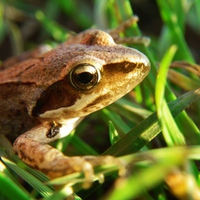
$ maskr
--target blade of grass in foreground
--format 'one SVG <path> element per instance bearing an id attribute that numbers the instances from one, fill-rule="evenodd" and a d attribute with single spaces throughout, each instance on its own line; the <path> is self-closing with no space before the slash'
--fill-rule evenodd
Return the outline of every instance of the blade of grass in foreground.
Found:
<path id="1" fill-rule="evenodd" d="M 111 155 L 116 156 L 120 156 L 136 152 L 142 148 L 143 147 L 160 133 L 161 129 L 158 122 L 157 113 L 154 113 L 151 115 L 140 123 L 140 124 L 135 127 L 117 142 L 114 145 L 104 152 L 104 155 L 108 154 Z M 168 105 L 173 117 L 177 117 L 183 110 L 198 99 L 200 98 L 200 87 L 199 89 L 186 93 L 175 100 L 169 103 Z M 199 137 L 197 134 L 196 138 L 197 136 L 196 141 L 199 141 Z M 195 142 L 194 144 L 195 139 L 193 137 L 192 141 L 194 146 Z M 187 141 L 188 145 L 191 141 Z"/>
<path id="2" fill-rule="evenodd" d="M 185 143 L 185 138 L 184 138 L 172 116 L 170 111 L 167 105 L 167 103 L 164 97 L 165 87 L 168 69 L 168 68 L 177 49 L 176 46 L 172 46 L 169 50 L 165 55 L 161 62 L 160 67 L 158 74 L 156 83 L 155 96 L 157 109 L 158 119 L 161 125 L 163 135 L 168 146 L 180 145 L 184 145 Z"/>
<path id="3" fill-rule="evenodd" d="M 11 200 L 18 199 L 23 200 L 32 199 L 30 194 L 28 194 L 28 192 L 14 181 L 11 174 L 10 173 L 4 164 L 0 161 L 0 186 L 1 184 L 0 191 L 0 199 L 3 198 L 3 199 L 6 198 Z"/>
<path id="4" fill-rule="evenodd" d="M 41 182 L 36 178 L 32 175 L 17 165 L 13 162 L 4 157 L 1 158 L 4 163 L 16 173 L 28 183 L 37 191 L 44 197 L 48 197 L 52 195 L 53 191 L 53 190 Z"/>
<path id="5" fill-rule="evenodd" d="M 124 160 L 128 158 L 133 164 L 135 160 L 139 166 L 140 162 L 140 170 L 136 170 L 127 178 L 122 178 L 117 180 L 119 181 L 115 185 L 112 191 L 107 196 L 101 199 L 106 199 L 110 200 L 115 199 L 132 199 L 145 194 L 145 190 L 148 190 L 154 187 L 163 181 L 163 180 L 175 166 L 179 166 L 186 163 L 186 159 L 189 158 L 199 159 L 199 154 L 200 146 L 189 147 L 183 146 L 181 147 L 177 147 L 157 149 L 146 152 L 139 153 L 126 156 L 124 156 Z M 153 199 L 149 195 L 146 199 L 151 200 Z M 196 185 L 196 182 L 191 183 Z M 174 187 L 178 186 L 174 184 Z M 159 196 L 162 194 L 159 192 Z"/>

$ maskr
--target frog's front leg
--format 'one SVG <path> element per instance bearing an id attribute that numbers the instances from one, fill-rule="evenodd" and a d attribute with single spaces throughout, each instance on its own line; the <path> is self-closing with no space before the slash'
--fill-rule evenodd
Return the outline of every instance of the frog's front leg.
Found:
<path id="1" fill-rule="evenodd" d="M 47 144 L 59 138 L 61 138 L 69 134 L 74 127 L 69 125 L 76 123 L 75 127 L 82 119 L 73 119 L 73 123 L 68 121 L 68 125 L 63 125 L 57 124 L 53 122 L 49 123 L 45 123 L 35 127 L 23 134 L 18 137 L 13 144 L 13 148 L 15 152 L 20 158 L 23 161 L 30 166 L 39 170 L 45 173 L 49 178 L 53 178 L 58 177 L 75 172 L 83 171 L 87 179 L 91 179 L 90 177 L 93 173 L 93 169 L 92 165 L 80 157 L 73 157 L 71 158 L 66 156 L 56 149 Z"/>
<path id="2" fill-rule="evenodd" d="M 110 156 L 102 156 L 98 157 L 92 156 L 78 157 L 68 157 L 63 154 L 58 150 L 54 148 L 47 144 L 48 143 L 53 141 L 59 137 L 64 137 L 62 131 L 65 130 L 67 134 L 66 127 L 59 125 L 54 124 L 56 123 L 46 123 L 40 125 L 21 135 L 16 139 L 14 143 L 13 148 L 15 152 L 20 158 L 23 161 L 30 166 L 41 171 L 47 175 L 51 179 L 69 174 L 75 172 L 83 172 L 85 176 L 87 182 L 91 182 L 93 178 L 93 167 L 98 165 L 105 164 L 113 164 L 122 165 L 117 159 Z M 80 120 L 82 119 L 78 119 L 77 124 Z"/>

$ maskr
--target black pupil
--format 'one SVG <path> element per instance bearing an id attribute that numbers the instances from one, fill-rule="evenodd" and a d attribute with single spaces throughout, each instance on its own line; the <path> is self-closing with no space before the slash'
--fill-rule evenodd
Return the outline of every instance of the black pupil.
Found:
<path id="1" fill-rule="evenodd" d="M 78 75 L 77 74 L 77 79 L 80 83 L 85 84 L 86 84 L 90 83 L 93 78 L 93 75 L 91 73 L 85 72 L 83 73 L 82 73 Z"/>

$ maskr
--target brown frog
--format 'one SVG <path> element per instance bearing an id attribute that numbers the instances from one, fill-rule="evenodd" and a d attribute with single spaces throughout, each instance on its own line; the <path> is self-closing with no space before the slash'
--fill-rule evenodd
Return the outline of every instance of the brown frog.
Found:
<path id="1" fill-rule="evenodd" d="M 51 178 L 58 177 L 70 173 L 84 171 L 86 178 L 90 179 L 93 172 L 93 167 L 99 164 L 113 162 L 112 156 L 88 157 L 67 157 L 57 150 L 48 145 L 48 143 L 68 135 L 78 124 L 84 117 L 112 103 L 123 96 L 131 90 L 143 80 L 149 72 L 150 68 L 150 64 L 147 57 L 135 49 L 116 44 L 111 36 L 105 32 L 98 30 L 89 30 L 60 45 L 57 48 L 45 53 L 27 55 L 16 63 L 6 61 L 0 68 L 0 133 L 5 135 L 12 141 L 14 141 L 13 148 L 16 154 L 27 164 L 45 173 Z"/>

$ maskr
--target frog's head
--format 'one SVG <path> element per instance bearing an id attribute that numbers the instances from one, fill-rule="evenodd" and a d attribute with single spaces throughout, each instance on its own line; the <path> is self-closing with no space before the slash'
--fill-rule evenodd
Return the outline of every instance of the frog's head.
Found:
<path id="1" fill-rule="evenodd" d="M 49 87 L 41 96 L 36 106 L 35 110 L 40 117 L 45 118 L 53 118 L 57 117 L 72 118 L 85 116 L 102 108 L 114 102 L 126 94 L 142 81 L 150 71 L 150 63 L 147 57 L 140 52 L 134 49 L 115 44 L 111 36 L 104 32 L 98 30 L 98 34 L 91 34 L 90 37 L 87 35 L 90 39 L 84 39 L 80 44 L 70 45 L 70 48 L 75 52 L 72 59 L 66 65 L 61 74 L 62 78 L 57 82 Z M 102 39 L 102 34 L 104 35 L 103 40 Z"/>

